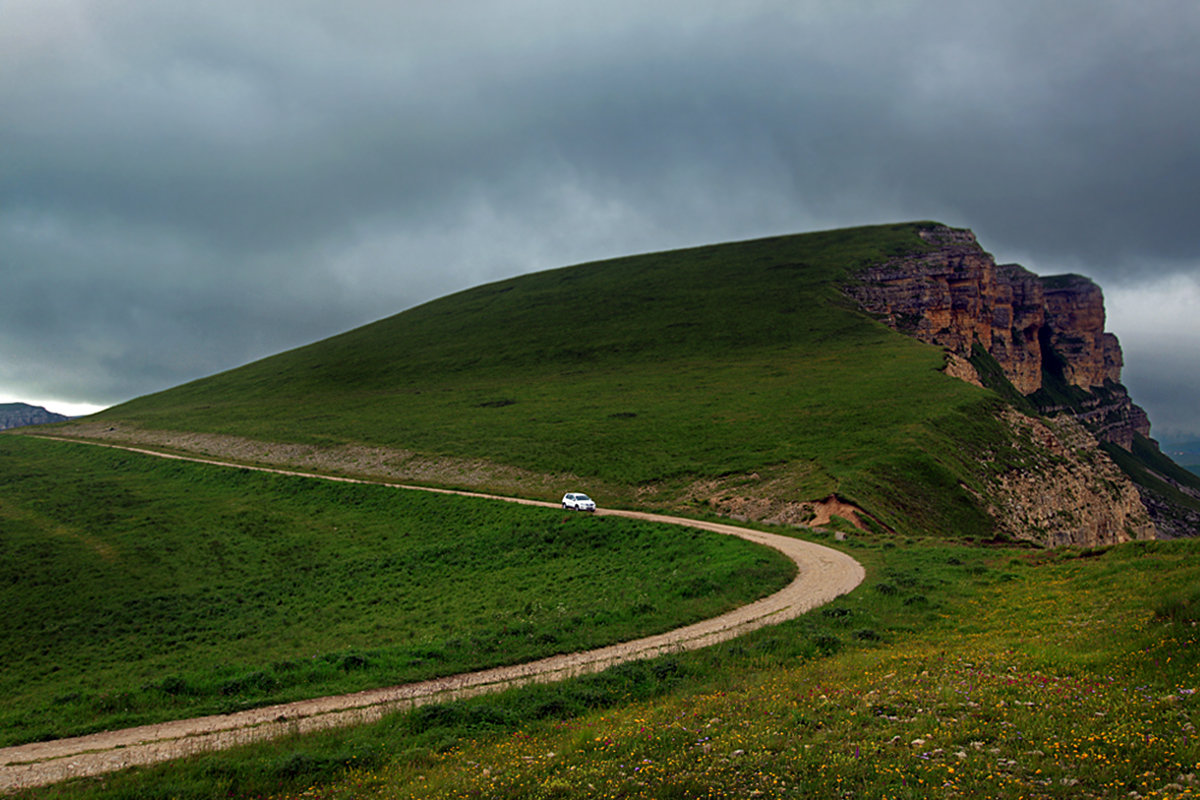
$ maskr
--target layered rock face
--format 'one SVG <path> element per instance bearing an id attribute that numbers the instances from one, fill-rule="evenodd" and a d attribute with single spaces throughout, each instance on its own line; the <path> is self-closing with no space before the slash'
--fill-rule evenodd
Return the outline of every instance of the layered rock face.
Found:
<path id="1" fill-rule="evenodd" d="M 862 282 L 849 290 L 866 310 L 879 316 L 890 325 L 929 343 L 939 344 L 964 357 L 970 355 L 976 341 L 997 359 L 1018 391 L 1028 394 L 1041 387 L 1041 353 L 1038 335 L 1045 322 L 1044 294 L 1038 277 L 1016 265 L 997 266 L 990 254 L 982 250 L 971 231 L 946 228 L 936 228 L 920 232 L 923 238 L 939 247 L 929 252 L 891 261 L 865 270 L 860 276 Z"/>
<path id="2" fill-rule="evenodd" d="M 1104 332 L 1105 316 L 1102 293 L 1099 287 L 1089 279 L 1076 275 L 1065 275 L 1041 279 L 1045 329 L 1049 338 L 1048 344 L 1064 358 L 1064 377 L 1068 383 L 1086 389 L 1095 386 L 1103 386 L 1106 382 L 1119 383 L 1123 360 L 1118 340 L 1113 334 Z"/>
<path id="3" fill-rule="evenodd" d="M 1123 358 L 1116 336 L 1106 332 L 1102 291 L 1092 280 L 1074 274 L 1042 278 L 1016 264 L 997 265 L 969 231 L 937 226 L 920 233 L 931 249 L 865 269 L 847 291 L 866 309 L 894 328 L 947 349 L 946 373 L 978 385 L 1002 386 L 994 366 L 1045 418 L 1031 417 L 1010 409 L 1003 420 L 1028 449 L 1015 468 L 992 471 L 986 497 L 979 497 L 1004 534 L 1046 545 L 1097 545 L 1138 539 L 1197 534 L 1193 513 L 1123 473 L 1099 444 L 1106 441 L 1131 451 L 1138 436 L 1149 437 L 1150 423 L 1145 411 L 1133 403 L 1120 381 Z M 996 364 L 980 356 L 981 347 Z"/>
<path id="4" fill-rule="evenodd" d="M 861 305 L 893 327 L 930 343 L 941 345 L 957 356 L 969 358 L 976 343 L 995 359 L 1010 382 L 1021 394 L 1030 395 L 1043 388 L 1046 371 L 1059 375 L 1065 384 L 1094 394 L 1100 388 L 1094 401 L 1083 397 L 1079 402 L 1089 408 L 1046 408 L 1047 412 L 1069 411 L 1104 440 L 1129 448 L 1134 433 L 1149 435 L 1149 423 L 1144 412 L 1131 402 L 1120 383 L 1122 356 L 1117 337 L 1104 331 L 1105 319 L 1102 291 L 1093 281 L 1075 274 L 1042 278 L 1016 264 L 997 265 L 969 231 L 936 226 L 920 233 L 935 248 L 867 269 L 858 276 L 862 282 L 848 289 Z"/>

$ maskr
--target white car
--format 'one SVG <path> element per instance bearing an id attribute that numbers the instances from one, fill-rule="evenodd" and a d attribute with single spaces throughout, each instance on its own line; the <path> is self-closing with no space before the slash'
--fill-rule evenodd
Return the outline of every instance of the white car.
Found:
<path id="1" fill-rule="evenodd" d="M 562 505 L 563 509 L 570 509 L 584 511 L 595 512 L 596 508 L 595 502 L 585 494 L 570 492 L 565 494 L 562 500 Z"/>

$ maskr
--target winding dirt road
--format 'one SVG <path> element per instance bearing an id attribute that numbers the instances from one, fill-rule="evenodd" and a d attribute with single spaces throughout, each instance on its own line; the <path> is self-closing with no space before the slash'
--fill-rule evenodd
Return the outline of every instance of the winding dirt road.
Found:
<path id="1" fill-rule="evenodd" d="M 259 708 L 241 712 L 195 718 L 0 749 L 0 792 L 49 784 L 71 778 L 96 775 L 274 737 L 372 721 L 394 711 L 488 693 L 536 682 L 549 682 L 600 671 L 620 663 L 709 646 L 763 626 L 794 618 L 855 588 L 866 577 L 862 566 L 847 554 L 810 542 L 730 525 L 633 511 L 599 510 L 598 514 L 677 524 L 738 537 L 776 549 L 793 560 L 799 569 L 796 578 L 780 591 L 722 615 L 661 634 L 583 652 L 558 655 L 523 664 L 477 671 L 409 684 Z M 168 454 L 132 447 L 45 436 L 66 441 L 91 444 L 186 461 L 354 483 L 368 483 L 558 508 L 558 504 L 473 493 L 336 477 Z"/>

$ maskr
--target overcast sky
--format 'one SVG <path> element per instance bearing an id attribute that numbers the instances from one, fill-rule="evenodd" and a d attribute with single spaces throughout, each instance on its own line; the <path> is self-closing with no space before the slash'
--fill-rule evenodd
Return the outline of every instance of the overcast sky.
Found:
<path id="1" fill-rule="evenodd" d="M 524 272 L 624 254 L 825 228 L 929 218 L 972 229 L 1000 262 L 1016 261 L 1041 274 L 1078 271 L 1100 282 L 1126 356 L 1125 380 L 1161 435 L 1200 434 L 1200 4 L 1194 0 L 871 2 L 802 0 L 543 2 L 220 0 L 0 0 L 0 400 L 24 400 L 67 410 L 111 404 L 329 336 L 461 288 Z"/>

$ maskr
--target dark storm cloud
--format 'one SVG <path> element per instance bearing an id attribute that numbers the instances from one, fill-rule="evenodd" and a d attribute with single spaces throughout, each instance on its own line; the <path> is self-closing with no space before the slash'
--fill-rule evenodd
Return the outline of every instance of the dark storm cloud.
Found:
<path id="1" fill-rule="evenodd" d="M 556 3 L 171 3 L 32 1 L 8 4 L 0 31 L 0 243 L 7 289 L 0 298 L 0 388 L 110 403 L 301 344 L 480 281 L 590 258 L 817 228 L 923 217 L 972 227 L 1001 260 L 1020 260 L 1042 273 L 1069 269 L 1124 283 L 1196 271 L 1199 103 L 1194 102 L 1200 13 L 1193 2 L 1108 3 L 624 2 L 562 8 Z"/>

